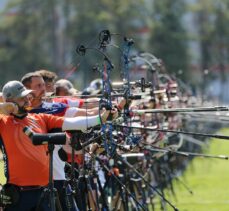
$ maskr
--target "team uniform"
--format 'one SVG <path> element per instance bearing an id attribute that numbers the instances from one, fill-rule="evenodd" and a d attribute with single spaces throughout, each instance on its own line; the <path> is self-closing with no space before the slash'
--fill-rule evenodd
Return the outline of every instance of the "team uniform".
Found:
<path id="1" fill-rule="evenodd" d="M 68 105 L 68 107 L 76 107 L 81 108 L 84 104 L 85 100 L 83 99 L 79 99 L 71 97 L 64 97 L 66 98 L 60 97 L 62 98 L 53 98 L 53 102 L 56 103 L 62 103 Z"/>
<path id="2" fill-rule="evenodd" d="M 25 117 L 21 118 L 10 116 L 0 116 L 0 131 L 1 147 L 4 155 L 5 167 L 5 173 L 7 180 L 7 185 L 12 185 L 18 188 L 19 200 L 5 210 L 10 211 L 19 211 L 30 210 L 35 208 L 42 192 L 42 188 L 48 184 L 49 168 L 49 156 L 46 154 L 47 150 L 46 146 L 34 146 L 29 138 L 24 134 L 23 129 L 28 126 L 34 133 L 47 133 L 56 130 L 61 130 L 67 131 L 76 130 L 85 130 L 89 127 L 92 127 L 101 124 L 99 116 L 88 117 L 87 121 L 83 118 L 79 117 L 71 118 L 67 118 L 59 117 L 47 114 L 29 114 Z M 50 210 L 49 203 L 46 201 L 41 204 L 43 211 Z"/>
<path id="3" fill-rule="evenodd" d="M 37 114 L 39 113 L 54 114 L 57 116 L 64 116 L 65 113 L 68 108 L 68 105 L 66 104 L 61 103 L 57 103 L 43 102 L 39 107 L 35 108 L 34 107 L 31 111 L 30 109 L 30 113 L 37 113 Z"/>
<path id="4" fill-rule="evenodd" d="M 0 116 L 0 137 L 1 147 L 3 154 L 5 168 L 4 169 L 7 180 L 7 184 L 12 184 L 18 186 L 22 190 L 20 193 L 20 200 L 19 204 L 15 205 L 12 209 L 10 208 L 7 210 L 20 210 L 20 206 L 24 210 L 30 209 L 36 205 L 39 199 L 42 189 L 39 187 L 43 187 L 48 184 L 49 168 L 49 158 L 47 154 L 47 146 L 44 145 L 36 146 L 33 145 L 31 139 L 22 131 L 26 126 L 32 128 L 30 129 L 36 133 L 47 133 L 52 130 L 58 128 L 62 128 L 63 123 L 64 119 L 63 118 L 45 114 L 29 114 L 22 119 L 16 118 L 12 116 Z M 31 194 L 31 201 L 23 201 L 23 196 L 29 192 L 23 190 L 25 186 L 27 191 L 29 188 L 34 189 Z M 44 210 L 48 210 L 48 207 L 44 205 Z M 25 207 L 30 206 L 32 207 Z"/>
<path id="5" fill-rule="evenodd" d="M 86 118 L 80 117 L 70 118 L 66 118 L 45 114 L 26 114 L 22 117 L 23 112 L 19 112 L 15 111 L 16 115 L 4 116 L 0 116 L 0 145 L 2 149 L 5 168 L 5 174 L 8 182 L 3 187 L 4 191 L 8 192 L 12 204 L 7 205 L 6 211 L 16 211 L 35 210 L 41 196 L 42 191 L 49 181 L 49 157 L 47 153 L 47 145 L 34 146 L 30 138 L 25 135 L 23 131 L 25 127 L 29 127 L 33 132 L 39 134 L 53 132 L 59 130 L 67 131 L 76 130 L 85 130 L 89 127 L 92 127 L 101 124 L 100 117 L 96 116 Z M 29 98 L 27 97 L 32 91 L 25 88 L 21 82 L 17 81 L 11 81 L 4 85 L 2 90 L 4 101 L 11 101 L 13 98 L 15 103 L 20 102 L 20 104 L 29 105 Z M 51 210 L 46 196 L 39 206 L 43 211 Z M 62 108 L 64 113 L 64 108 Z"/>
<path id="6" fill-rule="evenodd" d="M 56 144 L 53 153 L 53 174 L 54 184 L 55 188 L 57 188 L 61 203 L 64 210 L 67 209 L 66 204 L 66 196 L 63 192 L 63 187 L 66 180 L 64 168 L 65 168 L 65 162 L 62 161 L 59 156 L 58 152 L 61 148 L 63 146 L 57 145 Z M 31 110 L 30 113 L 46 113 L 51 114 L 57 116 L 74 117 L 77 112 L 77 108 L 73 107 L 69 108 L 67 104 L 61 103 L 57 103 L 43 102 L 40 106 Z M 70 210 L 77 210 L 77 208 L 73 208 Z M 74 203 L 73 200 L 72 203 Z"/>
<path id="7" fill-rule="evenodd" d="M 42 113 L 51 114 L 56 116 L 73 117 L 74 117 L 77 112 L 77 108 L 73 107 L 69 108 L 68 105 L 61 103 L 57 103 L 43 102 L 40 106 L 31 110 L 30 109 L 30 113 Z M 66 180 L 64 169 L 65 163 L 60 158 L 58 154 L 58 152 L 61 147 L 60 145 L 56 145 L 54 149 L 53 156 L 53 174 L 54 180 Z"/>

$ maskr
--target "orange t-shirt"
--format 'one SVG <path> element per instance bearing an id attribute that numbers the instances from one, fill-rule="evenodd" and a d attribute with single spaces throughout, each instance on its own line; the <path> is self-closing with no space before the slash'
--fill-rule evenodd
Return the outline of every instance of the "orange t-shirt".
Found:
<path id="1" fill-rule="evenodd" d="M 1 146 L 5 163 L 5 174 L 7 179 L 7 183 L 14 184 L 20 186 L 44 186 L 48 184 L 49 166 L 49 157 L 47 154 L 47 145 L 43 145 L 37 146 L 33 145 L 29 137 L 23 132 L 23 128 L 27 126 L 31 128 L 35 133 L 46 133 L 52 129 L 57 128 L 61 128 L 63 123 L 64 118 L 46 114 L 28 114 L 25 118 L 21 119 L 16 118 L 12 116 L 0 116 L 0 138 Z"/>

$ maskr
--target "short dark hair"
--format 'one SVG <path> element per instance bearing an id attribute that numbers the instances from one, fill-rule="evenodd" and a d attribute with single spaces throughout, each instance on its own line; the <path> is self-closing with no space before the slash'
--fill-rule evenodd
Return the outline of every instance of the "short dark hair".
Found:
<path id="1" fill-rule="evenodd" d="M 42 69 L 40 70 L 35 71 L 35 73 L 36 73 L 43 77 L 43 80 L 46 82 L 55 82 L 57 78 L 57 74 L 54 72 Z"/>
<path id="2" fill-rule="evenodd" d="M 42 76 L 35 72 L 30 72 L 26 74 L 22 77 L 21 82 L 26 88 L 30 88 L 32 78 L 35 77 L 42 77 Z"/>

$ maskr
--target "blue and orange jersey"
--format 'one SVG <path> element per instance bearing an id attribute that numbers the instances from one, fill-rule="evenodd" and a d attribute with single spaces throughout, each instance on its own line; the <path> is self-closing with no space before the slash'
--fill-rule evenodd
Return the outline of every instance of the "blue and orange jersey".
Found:
<path id="1" fill-rule="evenodd" d="M 23 130 L 26 126 L 32 128 L 30 129 L 36 133 L 48 133 L 51 129 L 61 128 L 64 120 L 64 118 L 46 114 L 28 114 L 25 118 L 21 119 L 16 118 L 12 116 L 0 116 L 0 135 L 1 147 L 3 152 L 3 156 L 5 163 L 5 174 L 7 179 L 7 183 L 14 184 L 20 186 L 31 186 L 35 185 L 44 186 L 48 184 L 49 166 L 49 157 L 47 154 L 47 145 L 33 146 L 31 139 L 24 134 Z"/>
<path id="2" fill-rule="evenodd" d="M 31 113 L 38 113 L 36 114 L 41 113 L 52 114 L 56 116 L 64 116 L 66 111 L 67 110 L 69 106 L 67 104 L 61 103 L 44 102 L 40 105 L 40 106 L 29 111 Z"/>

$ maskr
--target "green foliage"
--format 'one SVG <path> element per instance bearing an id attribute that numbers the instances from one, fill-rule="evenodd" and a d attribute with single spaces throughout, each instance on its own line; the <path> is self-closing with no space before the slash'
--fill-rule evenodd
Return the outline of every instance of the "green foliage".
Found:
<path id="1" fill-rule="evenodd" d="M 225 67 L 228 63 L 229 47 L 229 32 L 228 27 L 229 15 L 229 9 L 228 0 L 216 0 L 218 1 L 210 0 L 204 0 L 196 3 L 196 4 L 189 8 L 196 18 L 196 25 L 199 31 L 199 37 L 197 38 L 200 42 L 202 59 L 202 69 L 207 69 L 213 67 L 220 70 L 223 76 L 224 74 Z"/>
<path id="2" fill-rule="evenodd" d="M 68 34 L 71 41 L 72 39 L 72 45 L 84 44 L 86 46 L 91 46 L 98 47 L 98 42 L 99 32 L 105 29 L 109 29 L 113 33 L 117 33 L 122 35 L 131 36 L 136 42 L 136 48 L 139 42 L 136 37 L 132 37 L 137 27 L 135 23 L 137 18 L 140 23 L 144 24 L 145 22 L 144 14 L 139 14 L 139 10 L 143 7 L 143 1 L 125 0 L 112 1 L 104 0 L 98 0 L 94 1 L 86 0 L 79 0 L 77 4 L 72 3 L 72 10 L 75 11 L 75 15 L 70 20 L 69 25 L 78 27 L 72 27 Z M 76 59 L 81 61 L 81 67 L 77 75 L 80 71 L 84 71 L 84 80 L 88 81 L 96 77 L 99 77 L 97 73 L 93 73 L 91 70 L 91 68 L 94 64 L 102 62 L 103 58 L 100 54 L 100 56 L 95 52 L 89 51 L 87 57 L 83 60 L 77 56 Z M 112 63 L 114 64 L 115 68 L 113 72 L 113 78 L 120 78 L 120 51 L 113 47 L 107 47 L 107 53 L 112 59 Z M 113 36 L 112 39 L 119 44 L 122 43 L 121 36 Z M 88 74 L 86 73 L 91 72 Z"/>
<path id="3" fill-rule="evenodd" d="M 180 0 L 171 1 L 169 0 L 164 0 L 160 1 L 154 1 L 154 12 L 153 19 L 155 23 L 152 29 L 152 35 L 151 39 L 150 44 L 155 55 L 159 56 L 164 62 L 169 72 L 177 72 L 181 69 L 185 71 L 187 70 L 188 59 L 187 54 L 187 38 L 185 30 L 182 24 L 182 17 L 185 12 L 185 8 L 184 1 Z"/>
<path id="4" fill-rule="evenodd" d="M 74 65 L 80 63 L 80 67 L 77 73 L 72 77 L 84 77 L 84 81 L 88 82 L 98 75 L 91 73 L 91 67 L 96 63 L 101 63 L 102 57 L 91 51 L 86 59 L 76 55 L 75 51 L 77 44 L 83 44 L 98 47 L 98 34 L 101 30 L 108 29 L 112 32 L 121 34 L 132 38 L 136 41 L 134 46 L 137 50 L 148 51 L 163 59 L 163 60 L 169 72 L 178 72 L 181 68 L 186 75 L 189 63 L 188 54 L 188 42 L 194 40 L 200 43 L 202 68 L 207 68 L 216 63 L 224 70 L 228 62 L 229 31 L 227 25 L 229 19 L 228 0 L 204 0 L 193 3 L 188 8 L 184 0 L 163 0 L 157 1 L 137 0 L 118 0 L 114 1 L 104 0 L 97 0 L 93 1 L 89 0 L 45 0 L 7 0 L 8 4 L 4 11 L 0 15 L 0 82 L 4 83 L 9 80 L 18 79 L 27 72 L 41 68 L 54 70 L 62 76 L 67 75 L 63 70 L 71 63 Z M 199 33 L 192 37 L 192 34 L 187 35 L 183 22 L 183 18 L 187 11 L 193 14 L 196 20 L 195 27 Z M 120 52 L 113 47 L 109 47 L 107 52 L 111 57 L 115 67 L 113 75 L 118 78 L 120 70 L 119 64 Z M 121 43 L 121 38 L 116 36 L 114 43 Z M 146 29 L 145 33 L 141 31 Z"/>
<path id="5" fill-rule="evenodd" d="M 26 0 L 11 0 L 3 15 L 5 20 L 0 27 L 5 40 L 0 49 L 0 66 L 1 70 L 5 69 L 6 71 L 0 71 L 2 75 L 1 82 L 5 82 L 9 80 L 15 79 L 15 74 L 17 71 L 17 77 L 21 77 L 25 73 L 40 68 L 50 68 L 60 72 L 71 63 L 75 65 L 80 62 L 80 70 L 84 72 L 77 72 L 77 74 L 87 76 L 83 79 L 88 81 L 95 77 L 91 71 L 91 66 L 102 61 L 102 57 L 90 52 L 86 59 L 79 58 L 75 52 L 75 47 L 79 44 L 91 45 L 95 47 L 98 42 L 98 34 L 101 30 L 108 29 L 112 32 L 119 33 L 125 35 L 132 34 L 136 28 L 134 20 L 138 19 L 144 24 L 145 13 L 139 11 L 143 11 L 144 2 L 131 0 L 119 1 L 96 0 L 98 1 L 82 0 L 75 1 L 71 0 L 59 1 L 61 0 L 46 0 L 48 1 L 36 0 L 32 1 Z M 120 52 L 116 49 L 110 47 L 108 54 L 112 55 L 112 59 L 120 57 Z M 116 76 L 119 69 L 119 61 L 114 61 L 116 68 Z M 13 11 L 15 15 L 7 15 Z"/>
<path id="6" fill-rule="evenodd" d="M 47 30 L 48 26 L 51 25 L 51 18 L 48 14 L 48 9 L 46 9 L 47 4 L 43 4 L 37 0 L 32 2 L 23 0 L 17 5 L 15 4 L 13 8 L 10 8 L 5 12 L 8 17 L 5 17 L 7 24 L 1 26 L 1 31 L 5 41 L 0 49 L 0 58 L 1 76 L 1 80 L 8 81 L 6 80 L 20 79 L 21 76 L 27 72 L 33 71 L 39 68 L 51 67 L 50 56 L 52 55 L 52 51 L 51 38 L 50 31 Z"/>

